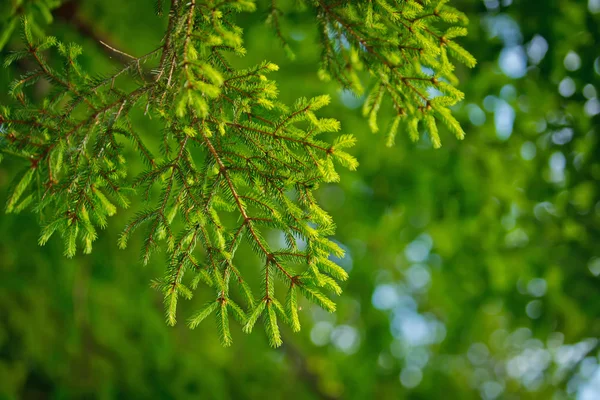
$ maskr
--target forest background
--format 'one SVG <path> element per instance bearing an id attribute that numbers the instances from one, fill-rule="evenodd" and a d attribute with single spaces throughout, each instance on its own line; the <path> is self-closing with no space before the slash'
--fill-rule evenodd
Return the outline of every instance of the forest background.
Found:
<path id="1" fill-rule="evenodd" d="M 567 1 L 455 0 L 451 4 L 469 16 L 469 35 L 459 41 L 479 61 L 475 69 L 457 68 L 465 100 L 452 109 L 467 134 L 462 142 L 447 134 L 438 150 L 425 138 L 414 144 L 405 132 L 399 132 L 395 145 L 387 148 L 385 134 L 372 134 L 360 110 L 363 100 L 318 79 L 319 47 L 310 14 L 295 10 L 291 1 L 279 1 L 281 27 L 297 57 L 291 61 L 266 21 L 270 5 L 259 0 L 257 12 L 238 18 L 245 32 L 247 56 L 238 62 L 245 67 L 268 59 L 281 67 L 272 77 L 279 85 L 281 99 L 290 104 L 298 96 L 332 95 L 332 104 L 321 112 L 342 121 L 342 131 L 356 135 L 359 144 L 350 151 L 361 162 L 357 171 L 341 170 L 341 182 L 321 186 L 316 197 L 337 223 L 335 239 L 348 253 L 339 263 L 350 275 L 333 315 L 307 302 L 299 313 L 304 326 L 299 334 L 283 327 L 284 346 L 273 350 L 260 328 L 248 336 L 232 325 L 234 341 L 230 348 L 221 347 L 214 324 L 202 324 L 192 331 L 183 322 L 172 328 L 165 323 L 161 294 L 150 288 L 150 281 L 163 273 L 166 264 L 160 253 L 145 268 L 139 264 L 139 236 L 126 251 L 115 245 L 123 224 L 135 210 L 118 214 L 100 235 L 92 254 L 66 259 L 59 239 L 38 248 L 39 226 L 33 213 L 7 214 L 0 216 L 0 398 L 128 398 L 285 399 L 452 398 L 591 399 L 600 398 L 600 370 L 598 366 L 600 250 L 600 146 L 599 141 L 600 91 L 600 1 Z M 62 41 L 78 42 L 84 49 L 79 63 L 93 71 L 108 72 L 122 59 L 97 41 L 102 40 L 129 53 L 144 54 L 160 42 L 167 20 L 137 2 L 89 0 L 69 3 L 54 10 L 52 24 L 42 28 Z M 8 187 L 22 161 L 6 157 L 0 165 L 0 203 L 5 204 Z M 0 70 L 0 104 L 13 104 L 7 93 L 10 81 L 23 72 L 18 64 Z M 188 315 L 205 301 L 200 297 L 179 303 L 180 312 Z M 22 44 L 17 28 L 1 54 Z M 393 118 L 391 110 L 381 109 L 383 125 Z"/>

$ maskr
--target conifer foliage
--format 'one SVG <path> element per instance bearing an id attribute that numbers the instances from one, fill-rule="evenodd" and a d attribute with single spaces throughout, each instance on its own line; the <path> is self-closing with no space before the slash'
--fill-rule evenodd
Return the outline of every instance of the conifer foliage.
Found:
<path id="1" fill-rule="evenodd" d="M 164 293 L 167 322 L 175 325 L 178 299 L 191 297 L 200 286 L 214 293 L 213 299 L 187 320 L 192 329 L 209 316 L 215 316 L 223 345 L 231 344 L 230 317 L 237 319 L 247 333 L 261 320 L 273 347 L 281 345 L 280 321 L 299 331 L 298 300 L 300 295 L 329 311 L 336 310 L 329 294 L 339 294 L 347 273 L 330 258 L 343 256 L 343 250 L 331 239 L 335 227 L 331 218 L 315 201 L 314 192 L 322 183 L 339 181 L 336 165 L 355 170 L 359 163 L 346 151 L 356 143 L 353 135 L 339 134 L 330 142 L 320 139 L 322 134 L 339 132 L 339 121 L 319 117 L 317 112 L 329 103 L 329 97 L 301 98 L 289 106 L 277 101 L 278 89 L 268 76 L 279 68 L 267 61 L 248 69 L 235 69 L 226 59 L 244 55 L 242 31 L 235 23 L 237 13 L 254 11 L 257 6 L 253 0 L 172 0 L 169 6 L 167 31 L 158 48 L 140 57 L 129 56 L 130 62 L 110 76 L 96 77 L 88 75 L 76 61 L 82 50 L 78 45 L 60 43 L 54 38 L 32 33 L 31 20 L 23 17 L 24 48 L 7 55 L 5 66 L 27 57 L 37 66 L 13 82 L 10 91 L 16 106 L 1 108 L 2 154 L 26 160 L 26 167 L 16 176 L 5 210 L 11 214 L 30 208 L 39 215 L 43 226 L 39 242 L 42 246 L 55 234 L 63 238 L 67 258 L 75 255 L 79 247 L 87 254 L 110 216 L 145 197 L 147 206 L 126 225 L 118 243 L 124 249 L 132 235 L 143 235 L 142 263 L 146 263 L 159 247 L 167 252 L 166 274 L 152 285 Z M 442 122 L 460 139 L 464 133 L 447 108 L 461 99 L 449 55 L 471 67 L 475 60 L 453 40 L 464 33 L 465 17 L 442 0 L 387 0 L 349 1 L 304 0 L 303 4 L 314 16 L 322 37 L 322 79 L 336 79 L 343 87 L 361 95 L 368 86 L 364 110 L 373 131 L 378 131 L 377 112 L 386 98 L 398 113 L 389 130 L 389 144 L 401 127 L 417 140 L 421 125 L 437 148 L 440 144 L 436 120 Z M 130 115 L 138 109 L 162 127 L 160 152 L 151 151 L 146 134 L 135 126 Z M 250 287 L 246 279 L 253 274 L 251 262 L 236 258 L 236 249 L 244 242 L 253 249 L 262 262 L 261 288 Z M 26 89 L 39 80 L 47 80 L 53 88 L 40 105 L 29 102 Z M 145 172 L 132 175 L 122 138 L 128 139 L 146 166 Z M 269 19 L 285 46 L 286 40 L 278 22 L 282 16 L 274 0 Z M 267 232 L 279 232 L 287 245 L 277 249 L 265 239 Z M 61 68 L 52 67 L 45 57 L 46 52 L 58 53 L 64 61 Z M 371 78 L 367 83 L 362 71 L 367 71 Z M 55 2 L 38 1 L 46 7 Z"/>

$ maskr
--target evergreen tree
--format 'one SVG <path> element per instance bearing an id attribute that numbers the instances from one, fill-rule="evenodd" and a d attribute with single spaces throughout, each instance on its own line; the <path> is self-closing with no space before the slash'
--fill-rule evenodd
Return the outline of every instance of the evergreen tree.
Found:
<path id="1" fill-rule="evenodd" d="M 6 55 L 5 67 L 20 61 L 35 65 L 9 87 L 15 104 L 0 110 L 3 137 L 0 150 L 7 156 L 23 159 L 26 164 L 13 183 L 5 209 L 10 214 L 30 209 L 39 215 L 42 227 L 39 243 L 43 246 L 55 233 L 63 237 L 66 257 L 73 257 L 79 248 L 89 254 L 98 235 L 118 209 L 143 199 L 146 206 L 126 225 L 118 243 L 124 249 L 134 231 L 144 228 L 143 263 L 147 264 L 152 253 L 161 247 L 167 254 L 166 274 L 152 285 L 164 293 L 167 322 L 175 325 L 178 298 L 190 298 L 201 284 L 214 291 L 214 298 L 187 320 L 191 329 L 214 313 L 223 345 L 230 345 L 229 316 L 233 316 L 249 333 L 261 317 L 272 347 L 281 345 L 280 320 L 299 331 L 298 298 L 300 294 L 330 312 L 336 308 L 328 293 L 341 294 L 339 282 L 347 279 L 347 272 L 331 260 L 344 252 L 330 237 L 336 228 L 332 219 L 317 203 L 313 194 L 320 184 L 339 181 L 336 165 L 355 170 L 359 163 L 346 150 L 356 144 L 353 135 L 336 133 L 342 128 L 336 119 L 318 117 L 318 111 L 329 103 L 329 97 L 301 98 L 289 106 L 278 101 L 278 88 L 269 76 L 279 68 L 267 61 L 246 69 L 234 68 L 231 58 L 244 56 L 243 33 L 237 23 L 240 14 L 257 10 L 253 0 L 172 0 L 169 6 L 157 2 L 156 10 L 159 15 L 168 7 L 167 26 L 162 43 L 145 55 L 133 56 L 106 44 L 107 49 L 126 61 L 123 67 L 106 76 L 92 76 L 77 62 L 83 48 L 44 35 L 42 25 L 52 20 L 51 12 L 60 2 L 49 0 L 36 0 L 13 6 L 4 16 L 0 48 L 6 43 L 22 19 L 23 47 Z M 415 142 L 425 133 L 435 148 L 440 147 L 439 123 L 461 140 L 465 134 L 449 108 L 462 99 L 452 59 L 474 67 L 475 59 L 454 40 L 466 34 L 466 16 L 441 0 L 387 0 L 349 1 L 303 0 L 297 5 L 313 16 L 322 47 L 321 80 L 333 79 L 357 96 L 366 95 L 363 112 L 373 132 L 379 131 L 378 112 L 383 104 L 392 107 L 396 116 L 389 125 L 387 143 L 392 146 L 398 131 L 405 131 Z M 248 261 L 236 257 L 236 249 L 245 242 L 262 261 L 261 289 L 250 287 Z M 267 21 L 290 56 L 294 55 L 280 26 L 284 15 L 273 0 Z M 42 101 L 31 101 L 31 86 L 45 79 L 52 87 Z M 161 127 L 158 140 L 136 123 L 137 112 Z M 280 248 L 265 238 L 268 232 L 278 231 L 286 244 Z M 131 169 L 131 156 L 144 161 L 146 171 Z"/>

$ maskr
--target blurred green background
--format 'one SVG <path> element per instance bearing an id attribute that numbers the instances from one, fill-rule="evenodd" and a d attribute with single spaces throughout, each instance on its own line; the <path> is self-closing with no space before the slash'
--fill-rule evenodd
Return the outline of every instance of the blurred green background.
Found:
<path id="1" fill-rule="evenodd" d="M 150 280 L 163 275 L 165 255 L 156 255 L 147 268 L 139 264 L 139 235 L 124 252 L 115 245 L 124 223 L 142 204 L 113 217 L 89 256 L 63 257 L 62 243 L 55 237 L 43 248 L 36 245 L 40 230 L 34 214 L 0 215 L 0 399 L 134 398 L 269 399 L 599 399 L 600 273 L 600 100 L 600 0 L 455 0 L 451 3 L 470 17 L 469 36 L 460 42 L 479 60 L 475 70 L 458 69 L 466 99 L 454 111 L 468 135 L 462 143 L 442 131 L 443 148 L 434 151 L 426 139 L 414 144 L 400 131 L 395 147 L 385 148 L 385 134 L 372 135 L 359 111 L 363 100 L 317 79 L 319 47 L 311 13 L 293 8 L 293 1 L 278 1 L 286 14 L 280 22 L 298 58 L 289 61 L 270 27 L 264 25 L 269 2 L 260 0 L 257 13 L 239 15 L 239 23 L 245 30 L 247 57 L 235 62 L 243 67 L 268 59 L 282 67 L 276 75 L 284 102 L 290 103 L 297 97 L 330 93 L 335 101 L 320 114 L 341 119 L 343 131 L 357 135 L 360 144 L 352 150 L 361 164 L 357 172 L 342 171 L 341 183 L 322 186 L 317 196 L 339 225 L 335 239 L 347 249 L 347 256 L 338 262 L 351 273 L 334 315 L 306 303 L 301 312 L 303 330 L 297 335 L 283 327 L 284 347 L 272 350 L 260 328 L 248 336 L 234 323 L 233 347 L 221 348 L 214 323 L 204 323 L 191 332 L 182 322 L 171 329 L 164 321 L 161 294 L 150 289 Z M 98 37 L 133 55 L 142 55 L 159 44 L 167 21 L 143 1 L 85 0 L 55 9 L 54 22 L 42 29 L 64 41 L 75 41 L 84 47 L 81 65 L 98 74 L 117 67 L 119 60 L 97 42 Z M 0 203 L 4 203 L 9 183 L 22 162 L 7 156 L 0 166 Z M 0 69 L 0 103 L 9 105 L 8 85 L 27 65 Z M 180 303 L 180 320 L 188 316 L 203 303 L 201 297 Z M 19 46 L 19 35 L 15 33 L 2 54 Z M 138 122 L 152 133 L 153 121 Z M 10 7 L 11 0 L 3 0 L 0 9 Z M 389 123 L 392 110 L 381 111 Z"/>

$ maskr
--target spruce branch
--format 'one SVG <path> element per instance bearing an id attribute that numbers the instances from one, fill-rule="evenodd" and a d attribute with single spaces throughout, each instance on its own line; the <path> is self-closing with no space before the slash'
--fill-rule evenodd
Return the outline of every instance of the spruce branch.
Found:
<path id="1" fill-rule="evenodd" d="M 281 345 L 281 322 L 300 331 L 299 295 L 331 312 L 336 308 L 328 293 L 341 294 L 339 283 L 347 278 L 347 273 L 329 258 L 343 256 L 343 250 L 330 238 L 336 229 L 332 218 L 317 204 L 313 192 L 323 183 L 338 181 L 337 165 L 355 170 L 359 162 L 346 151 L 356 143 L 353 135 L 339 135 L 331 142 L 320 139 L 322 134 L 340 132 L 340 123 L 334 119 L 317 117 L 319 110 L 330 102 L 329 97 L 301 98 L 289 106 L 279 101 L 276 83 L 267 77 L 279 68 L 268 61 L 246 69 L 236 69 L 226 61 L 226 55 L 241 56 L 245 53 L 241 29 L 235 23 L 235 13 L 253 11 L 256 3 L 249 0 L 202 1 L 171 1 L 165 38 L 155 50 L 136 58 L 108 45 L 106 49 L 121 54 L 129 61 L 108 76 L 90 76 L 76 62 L 82 48 L 47 37 L 35 41 L 28 18 L 23 21 L 25 48 L 8 55 L 6 65 L 26 57 L 34 60 L 37 67 L 16 80 L 10 89 L 17 106 L 0 110 L 0 122 L 3 132 L 2 153 L 30 161 L 15 179 L 5 211 L 17 213 L 29 207 L 39 214 L 43 226 L 39 244 L 45 244 L 56 232 L 63 237 L 66 257 L 74 257 L 79 247 L 87 254 L 110 217 L 137 197 L 144 197 L 148 204 L 126 224 L 117 244 L 124 249 L 135 232 L 144 229 L 141 261 L 147 264 L 156 250 L 165 250 L 167 261 L 164 276 L 151 284 L 163 293 L 167 323 L 175 325 L 179 298 L 190 299 L 198 289 L 214 294 L 214 298 L 187 320 L 192 329 L 214 313 L 221 341 L 226 346 L 233 342 L 228 322 L 232 315 L 249 333 L 260 319 L 274 348 Z M 344 85 L 358 82 L 352 70 L 364 64 L 376 81 L 365 103 L 374 127 L 383 95 L 388 94 L 414 134 L 423 120 L 436 147 L 439 142 L 435 117 L 452 126 L 458 136 L 462 132 L 447 108 L 461 94 L 451 85 L 453 68 L 442 49 L 431 45 L 433 38 L 452 49 L 452 38 L 464 32 L 451 28 L 443 35 L 424 22 L 438 17 L 452 22 L 457 15 L 441 1 L 419 2 L 329 2 L 318 0 L 311 2 L 324 35 L 324 67 Z M 245 242 L 260 260 L 262 288 L 252 288 L 247 281 L 252 264 L 236 256 L 240 245 Z M 139 130 L 131 111 L 140 110 L 160 126 L 160 151 L 154 151 L 153 134 Z M 53 85 L 51 95 L 40 105 L 30 104 L 26 88 L 41 78 Z M 278 232 L 287 244 L 277 249 L 264 238 L 268 232 Z M 60 68 L 48 62 L 43 53 L 54 50 L 64 59 Z M 139 157 L 147 169 L 137 172 L 128 157 Z M 449 95 L 430 99 L 428 88 L 435 87 Z M 369 12 L 366 27 L 357 24 L 358 12 Z M 421 65 L 434 66 L 435 78 L 421 72 Z M 130 140 L 135 156 L 125 150 L 122 137 Z M 272 17 L 281 16 L 274 1 Z M 280 293 L 279 280 L 287 293 Z"/>
<path id="2" fill-rule="evenodd" d="M 458 81 L 454 73 L 455 66 L 449 59 L 449 54 L 468 67 L 474 67 L 476 60 L 453 39 L 466 35 L 466 29 L 454 24 L 466 24 L 466 16 L 448 5 L 448 0 L 417 1 L 413 0 L 336 1 L 313 0 L 321 29 L 323 51 L 321 75 L 324 79 L 335 78 L 345 87 L 361 96 L 365 91 L 359 71 L 366 69 L 371 77 L 371 84 L 362 112 L 368 118 L 372 132 L 378 132 L 378 113 L 385 95 L 389 97 L 397 115 L 388 131 L 388 145 L 393 144 L 399 124 L 418 124 L 410 129 L 418 131 L 419 122 L 423 122 L 434 147 L 442 146 L 437 134 L 437 125 L 428 122 L 433 117 L 443 123 L 461 140 L 464 136 L 464 132 L 448 108 L 462 99 L 465 95 L 454 87 Z M 410 136 L 414 141 L 419 137 L 418 133 Z"/>

